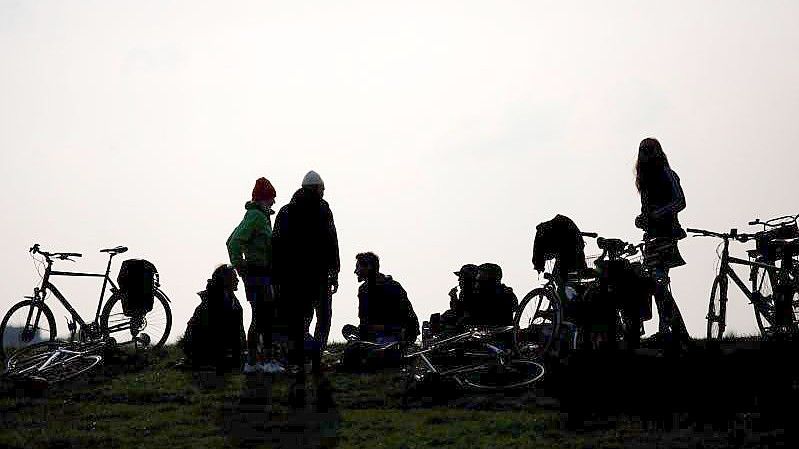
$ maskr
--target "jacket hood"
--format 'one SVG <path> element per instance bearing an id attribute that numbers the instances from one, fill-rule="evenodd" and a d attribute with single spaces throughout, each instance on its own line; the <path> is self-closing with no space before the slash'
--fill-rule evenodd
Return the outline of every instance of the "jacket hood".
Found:
<path id="1" fill-rule="evenodd" d="M 290 201 L 291 204 L 303 204 L 311 202 L 324 202 L 321 196 L 317 193 L 309 189 L 299 188 L 293 195 Z"/>
<path id="2" fill-rule="evenodd" d="M 248 210 L 253 210 L 251 209 L 259 210 L 263 212 L 268 215 L 272 215 L 275 213 L 271 208 L 267 207 L 265 207 L 256 202 L 252 201 L 247 201 L 245 204 L 245 209 Z"/>

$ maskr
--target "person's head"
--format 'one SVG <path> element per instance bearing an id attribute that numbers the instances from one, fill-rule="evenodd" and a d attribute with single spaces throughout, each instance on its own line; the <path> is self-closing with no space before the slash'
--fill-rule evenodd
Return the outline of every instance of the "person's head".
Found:
<path id="1" fill-rule="evenodd" d="M 462 290 L 473 290 L 477 275 L 478 271 L 478 267 L 473 264 L 464 264 L 459 271 L 453 273 L 458 276 L 459 286 Z"/>
<path id="2" fill-rule="evenodd" d="M 477 279 L 477 283 L 478 287 L 492 285 L 497 285 L 501 282 L 502 276 L 502 271 L 499 265 L 491 263 L 485 263 L 478 266 Z"/>
<path id="3" fill-rule="evenodd" d="M 636 180 L 636 187 L 640 193 L 646 187 L 647 183 L 652 175 L 656 174 L 669 167 L 668 159 L 663 150 L 659 141 L 653 138 L 644 138 L 640 144 L 635 168 Z"/>
<path id="4" fill-rule="evenodd" d="M 321 197 L 323 197 L 325 188 L 324 183 L 321 177 L 315 171 L 311 170 L 304 177 L 302 181 L 302 188 L 308 190 L 312 191 L 316 193 Z"/>
<path id="5" fill-rule="evenodd" d="M 355 273 L 359 282 L 363 282 L 375 277 L 379 271 L 379 259 L 377 255 L 371 252 L 364 252 L 356 255 L 356 265 L 354 273 Z"/>
<path id="6" fill-rule="evenodd" d="M 208 280 L 208 287 L 232 291 L 237 290 L 239 281 L 235 269 L 230 265 L 224 264 L 217 267 L 212 274 L 211 279 Z"/>
<path id="7" fill-rule="evenodd" d="M 256 180 L 252 193 L 252 201 L 268 206 L 272 206 L 275 202 L 276 195 L 276 191 L 268 179 L 261 177 Z"/>

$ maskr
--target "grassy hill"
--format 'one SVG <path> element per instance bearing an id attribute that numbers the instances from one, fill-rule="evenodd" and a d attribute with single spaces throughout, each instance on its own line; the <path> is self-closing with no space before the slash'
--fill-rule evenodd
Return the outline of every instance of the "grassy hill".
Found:
<path id="1" fill-rule="evenodd" d="M 578 425 L 565 419 L 564 409 L 574 414 L 574 394 L 570 408 L 548 396 L 555 390 L 565 400 L 564 385 L 555 381 L 554 376 L 574 382 L 585 382 L 567 372 L 554 370 L 541 389 L 514 394 L 458 395 L 436 406 L 420 398 L 403 406 L 402 374 L 395 370 L 372 374 L 327 373 L 334 390 L 335 407 L 325 412 L 314 412 L 312 388 L 307 409 L 295 410 L 287 406 L 289 380 L 283 377 L 230 375 L 221 378 L 210 372 L 186 372 L 174 368 L 180 354 L 176 347 L 168 347 L 161 352 L 144 357 L 121 354 L 111 357 L 100 371 L 65 385 L 48 388 L 3 384 L 0 399 L 0 447 L 120 447 L 184 448 L 213 447 L 339 447 L 344 448 L 509 447 L 729 447 L 758 447 L 783 442 L 786 437 L 779 425 L 764 421 L 760 414 L 735 405 L 724 413 L 711 409 L 712 419 L 699 420 L 691 410 L 670 410 L 665 414 L 640 413 L 634 408 L 593 407 L 595 401 L 608 401 L 576 388 L 583 404 Z M 691 373 L 700 383 L 709 373 Z M 649 386 L 653 392 L 660 388 L 655 382 Z M 581 374 L 602 366 L 600 362 Z"/>

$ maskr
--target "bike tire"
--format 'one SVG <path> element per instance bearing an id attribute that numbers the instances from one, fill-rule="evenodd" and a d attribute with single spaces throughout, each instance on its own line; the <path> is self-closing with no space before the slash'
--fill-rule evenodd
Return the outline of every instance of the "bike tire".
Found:
<path id="1" fill-rule="evenodd" d="M 11 356 L 9 360 L 7 369 L 4 374 L 12 378 L 25 378 L 37 380 L 52 384 L 65 381 L 76 377 L 96 367 L 102 360 L 102 356 L 95 354 L 82 354 L 70 357 L 65 360 L 56 360 L 54 364 L 45 368 L 40 367 L 53 355 L 63 349 L 67 348 L 79 351 L 79 347 L 73 343 L 57 341 L 48 341 L 29 346 Z"/>
<path id="2" fill-rule="evenodd" d="M 47 335 L 42 335 L 42 340 L 47 341 L 51 341 L 55 339 L 57 335 L 56 322 L 53 314 L 49 307 L 41 302 L 37 303 L 31 300 L 24 300 L 11 307 L 4 317 L 0 325 L 0 359 L 5 360 L 13 353 L 15 349 L 21 349 L 39 342 L 31 340 L 19 341 L 24 336 L 20 333 L 17 339 L 13 339 L 18 343 L 22 343 L 22 345 L 12 345 L 12 337 L 9 334 L 8 326 L 14 313 L 25 307 L 39 308 L 40 312 L 34 312 L 32 316 L 38 314 L 43 314 L 46 319 L 48 326 L 46 330 Z M 27 316 L 23 326 L 28 326 Z M 41 321 L 41 315 L 38 317 Z M 15 322 L 10 323 L 15 325 Z"/>
<path id="3" fill-rule="evenodd" d="M 707 318 L 707 340 L 718 340 L 722 338 L 726 325 L 726 307 L 728 282 L 725 276 L 720 275 L 715 278 L 711 289 L 711 293 L 709 301 Z"/>
<path id="4" fill-rule="evenodd" d="M 100 327 L 102 334 L 106 337 L 114 338 L 118 345 L 124 345 L 134 343 L 138 335 L 147 331 L 149 326 L 157 332 L 157 338 L 141 349 L 157 349 L 164 345 L 170 333 L 172 324 L 172 316 L 168 298 L 162 290 L 156 288 L 155 299 L 152 310 L 140 318 L 132 318 L 124 315 L 122 311 L 121 295 L 115 294 L 110 297 L 103 309 L 100 319 Z M 141 322 L 136 322 L 141 318 Z M 134 327 L 134 332 L 130 329 Z M 139 345 L 135 345 L 139 350 Z"/>
<path id="5" fill-rule="evenodd" d="M 463 385 L 471 389 L 481 391 L 501 391 L 526 387 L 542 378 L 545 371 L 544 366 L 540 363 L 530 360 L 517 359 L 510 361 L 501 367 L 496 364 L 485 364 L 472 368 L 465 372 L 453 375 Z"/>
<path id="6" fill-rule="evenodd" d="M 545 288 L 535 288 L 525 295 L 518 307 L 514 316 L 513 342 L 514 350 L 526 357 L 542 357 L 558 347 L 554 343 L 559 340 L 562 317 L 562 310 L 560 302 L 554 292 Z"/>

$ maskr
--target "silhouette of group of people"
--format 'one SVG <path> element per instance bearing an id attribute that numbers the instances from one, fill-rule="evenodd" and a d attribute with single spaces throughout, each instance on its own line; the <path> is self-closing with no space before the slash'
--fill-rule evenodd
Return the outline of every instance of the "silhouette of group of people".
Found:
<path id="1" fill-rule="evenodd" d="M 193 326 L 203 322 L 215 323 L 230 330 L 216 345 L 199 337 L 193 343 L 196 352 L 211 357 L 219 367 L 225 359 L 245 373 L 260 371 L 270 373 L 294 372 L 298 385 L 304 384 L 306 352 L 311 354 L 312 373 L 320 373 L 320 350 L 326 345 L 330 330 L 333 294 L 337 291 L 340 262 L 336 229 L 330 206 L 324 199 L 325 185 L 318 173 L 309 170 L 289 202 L 278 211 L 273 223 L 276 190 L 266 178 L 256 180 L 250 201 L 246 201 L 244 217 L 226 241 L 231 264 L 216 268 L 201 296 L 202 301 L 186 332 L 193 333 Z M 677 241 L 686 236 L 676 216 L 685 208 L 685 198 L 678 178 L 656 138 L 647 138 L 640 143 L 635 170 L 635 185 L 641 197 L 641 211 L 634 223 L 644 231 L 644 239 L 659 239 L 666 242 L 654 267 L 657 284 L 654 294 L 660 318 L 659 331 L 664 334 L 687 337 L 685 326 L 668 285 L 669 269 L 685 264 L 677 248 Z M 359 333 L 362 339 L 378 342 L 398 341 L 407 344 L 415 341 L 419 333 L 418 319 L 403 287 L 390 276 L 380 273 L 379 257 L 370 251 L 356 255 L 355 274 L 361 285 L 358 290 Z M 502 283 L 502 270 L 497 264 L 485 263 L 481 265 L 465 264 L 457 272 L 459 285 L 450 291 L 450 307 L 431 325 L 443 329 L 472 325 L 511 325 L 518 301 L 512 290 Z M 572 244 L 560 244 L 534 255 L 532 264 L 540 272 L 543 268 L 542 260 L 554 256 L 557 261 L 553 275 L 565 278 L 566 273 L 586 268 L 582 237 L 571 238 Z M 234 293 L 238 284 L 236 274 L 241 277 L 252 314 L 252 320 L 245 337 L 242 321 L 242 307 Z M 536 241 L 545 234 L 568 235 L 571 225 L 558 217 L 539 226 Z M 287 366 L 274 351 L 273 338 L 277 334 L 287 341 Z M 307 351 L 310 324 L 315 314 L 316 322 L 312 348 Z M 303 399 L 300 386 L 296 398 Z"/>

